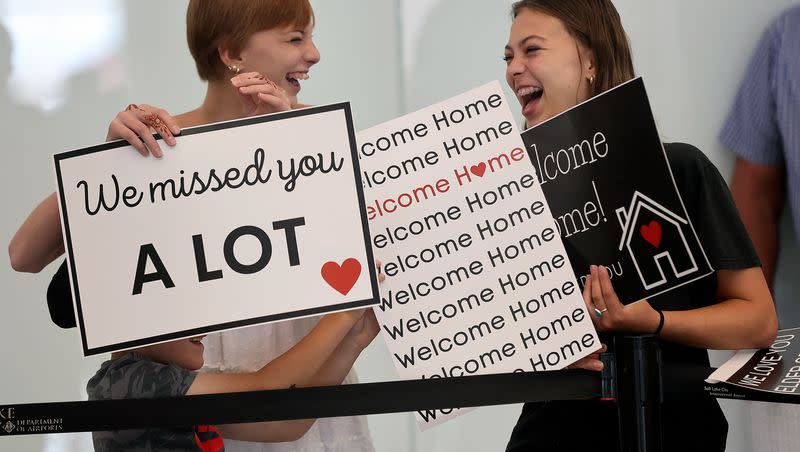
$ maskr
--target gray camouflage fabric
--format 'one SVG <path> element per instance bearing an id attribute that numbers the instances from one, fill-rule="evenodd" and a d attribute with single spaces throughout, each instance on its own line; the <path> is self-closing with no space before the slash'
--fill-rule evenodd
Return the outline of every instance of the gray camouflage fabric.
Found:
<path id="1" fill-rule="evenodd" d="M 154 362 L 144 355 L 132 353 L 120 358 L 104 362 L 96 374 L 87 382 L 87 392 L 90 400 L 101 400 L 135 398 L 156 398 L 177 397 L 185 395 L 197 374 L 172 364 L 167 365 Z M 101 452 L 122 451 L 162 451 L 171 452 L 200 450 L 197 441 L 194 427 L 160 428 L 141 430 L 124 430 L 93 432 L 93 440 L 95 451 Z"/>

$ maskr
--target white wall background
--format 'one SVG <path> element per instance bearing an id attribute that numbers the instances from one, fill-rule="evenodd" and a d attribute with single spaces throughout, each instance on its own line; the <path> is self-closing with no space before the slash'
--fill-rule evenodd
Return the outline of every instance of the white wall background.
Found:
<path id="1" fill-rule="evenodd" d="M 0 163 L 0 190 L 4 212 L 0 219 L 0 237 L 8 241 L 34 205 L 54 189 L 50 158 L 53 153 L 102 141 L 111 117 L 130 102 L 155 104 L 177 114 L 197 106 L 204 94 L 204 86 L 198 81 L 184 42 L 185 1 L 127 0 L 0 0 L 0 25 L 12 33 L 11 45 L 0 36 L 0 136 L 4 145 Z M 357 129 L 367 127 L 448 97 L 493 79 L 504 79 L 502 50 L 507 38 L 510 0 L 312 0 L 317 18 L 315 38 L 323 58 L 304 87 L 302 100 L 316 105 L 348 99 L 352 102 Z M 662 136 L 669 139 L 697 144 L 728 176 L 734 159 L 715 139 L 759 34 L 772 17 L 798 0 L 615 0 L 632 43 L 637 72 L 644 76 Z M 81 359 L 78 331 L 63 331 L 50 324 L 43 295 L 55 265 L 36 275 L 15 274 L 8 263 L 0 264 L 0 283 L 4 293 L 0 315 L 0 404 L 83 399 L 86 380 L 94 373 L 102 358 Z M 488 407 L 421 434 L 409 414 L 371 416 L 369 420 L 378 452 L 413 451 L 502 450 L 519 412 L 519 406 Z M 90 449 L 86 434 L 2 438 L 0 451 L 73 451 Z M 790 272 L 798 255 L 793 241 L 786 246 L 776 292 L 783 327 L 800 325 L 800 309 L 790 303 L 800 293 Z M 730 425 L 729 452 L 758 450 L 751 440 L 748 402 L 725 403 Z M 363 382 L 396 378 L 383 342 L 378 339 L 357 364 Z"/>

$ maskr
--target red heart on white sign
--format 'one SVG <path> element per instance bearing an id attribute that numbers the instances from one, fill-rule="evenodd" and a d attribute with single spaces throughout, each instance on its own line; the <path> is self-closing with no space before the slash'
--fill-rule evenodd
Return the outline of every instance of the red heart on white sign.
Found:
<path id="1" fill-rule="evenodd" d="M 471 166 L 470 171 L 475 175 L 481 178 L 484 174 L 486 169 L 486 164 L 482 162 L 481 164 Z"/>
<path id="2" fill-rule="evenodd" d="M 359 278 L 361 271 L 361 265 L 357 259 L 353 258 L 348 258 L 343 262 L 341 266 L 337 263 L 332 261 L 327 262 L 322 266 L 321 273 L 324 280 L 333 288 L 343 295 L 347 295 Z"/>

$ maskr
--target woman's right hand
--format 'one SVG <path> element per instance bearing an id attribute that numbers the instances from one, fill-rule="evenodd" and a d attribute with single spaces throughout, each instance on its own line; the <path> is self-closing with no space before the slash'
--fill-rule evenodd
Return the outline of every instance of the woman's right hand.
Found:
<path id="1" fill-rule="evenodd" d="M 176 142 L 174 135 L 180 134 L 180 128 L 174 118 L 165 110 L 145 104 L 130 104 L 126 109 L 118 113 L 109 126 L 108 133 L 106 139 L 108 141 L 119 139 L 127 140 L 141 155 L 146 156 L 150 154 L 157 158 L 163 157 L 163 152 L 158 143 L 152 134 L 157 131 L 167 145 L 174 146 Z"/>
<path id="2" fill-rule="evenodd" d="M 292 105 L 291 100 L 286 91 L 261 73 L 257 72 L 249 72 L 238 74 L 230 79 L 230 82 L 237 91 L 242 101 L 243 107 L 243 112 L 247 117 L 290 110 Z"/>

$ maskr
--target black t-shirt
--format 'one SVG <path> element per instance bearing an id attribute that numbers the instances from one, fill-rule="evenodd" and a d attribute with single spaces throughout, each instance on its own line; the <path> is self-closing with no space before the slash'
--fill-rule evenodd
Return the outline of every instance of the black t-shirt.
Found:
<path id="1" fill-rule="evenodd" d="M 742 269 L 760 266 L 760 262 L 742 222 L 725 182 L 714 165 L 695 147 L 680 142 L 664 145 L 675 181 L 693 226 L 714 269 Z M 567 451 L 588 450 L 598 452 L 619 450 L 616 404 L 595 400 L 581 401 L 561 401 L 525 404 L 506 451 Z M 727 423 L 716 401 L 710 398 L 704 398 L 696 401 L 666 402 L 662 405 L 662 435 L 664 451 L 724 451 L 726 442 Z M 700 308 L 716 303 L 717 277 L 713 274 L 648 300 L 656 308 L 668 311 Z M 707 350 L 661 341 L 663 363 L 709 364 Z"/>

